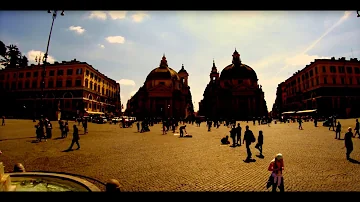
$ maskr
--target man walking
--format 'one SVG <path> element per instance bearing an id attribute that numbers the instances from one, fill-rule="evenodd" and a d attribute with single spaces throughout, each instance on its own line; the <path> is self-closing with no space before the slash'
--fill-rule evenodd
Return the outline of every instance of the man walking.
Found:
<path id="1" fill-rule="evenodd" d="M 183 137 L 184 135 L 184 130 L 187 134 L 186 129 L 186 125 L 179 127 L 180 133 L 180 137 Z"/>
<path id="2" fill-rule="evenodd" d="M 240 125 L 240 124 L 239 122 L 236 129 L 237 141 L 236 142 L 238 146 L 241 146 L 241 135 L 242 129 Z"/>
<path id="3" fill-rule="evenodd" d="M 72 142 L 68 150 L 72 150 L 72 148 L 74 144 L 75 143 L 76 143 L 78 147 L 77 150 L 80 149 L 79 138 L 80 140 L 79 135 L 79 134 L 77 126 L 74 124 L 73 127 L 73 131 L 74 129 L 73 133 L 73 137 Z"/>
<path id="4" fill-rule="evenodd" d="M 354 130 L 355 130 L 354 138 L 355 137 L 357 136 L 355 135 L 358 135 L 360 139 L 359 128 L 359 122 L 357 118 L 356 120 L 356 125 Z"/>
<path id="5" fill-rule="evenodd" d="M 341 125 L 339 121 L 337 125 L 336 126 L 336 127 L 335 136 L 336 134 L 335 139 L 340 139 Z"/>
<path id="6" fill-rule="evenodd" d="M 254 142 L 255 142 L 255 137 L 252 131 L 250 130 L 248 124 L 246 127 L 246 130 L 244 134 L 243 143 L 244 145 L 244 141 L 246 143 L 247 157 L 245 161 L 246 162 L 250 162 L 251 160 L 252 154 L 250 148 L 251 143 Z"/>
<path id="7" fill-rule="evenodd" d="M 352 153 L 353 149 L 353 145 L 352 138 L 354 137 L 352 131 L 351 126 L 350 128 L 349 126 L 348 131 L 345 135 L 344 140 L 345 140 L 345 144 L 344 148 L 346 148 L 346 157 L 348 161 L 350 158 L 350 154 Z"/>
<path id="8" fill-rule="evenodd" d="M 2 126 L 5 126 L 5 116 L 2 116 Z"/>

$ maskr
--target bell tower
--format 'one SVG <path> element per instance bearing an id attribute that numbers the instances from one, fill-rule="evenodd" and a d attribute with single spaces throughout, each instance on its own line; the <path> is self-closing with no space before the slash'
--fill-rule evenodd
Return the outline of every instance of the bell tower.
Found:
<path id="1" fill-rule="evenodd" d="M 178 74 L 183 85 L 187 87 L 188 85 L 188 77 L 189 75 L 185 69 L 184 70 L 184 66 L 182 63 L 182 67 L 179 71 Z"/>
<path id="2" fill-rule="evenodd" d="M 240 54 L 237 52 L 236 47 L 235 50 L 232 56 L 233 56 L 233 58 L 232 62 L 234 65 L 237 64 L 241 64 Z"/>
<path id="3" fill-rule="evenodd" d="M 210 75 L 210 81 L 213 82 L 217 81 L 219 78 L 219 73 L 215 64 L 215 63 L 213 59 L 213 64 L 212 69 Z"/>

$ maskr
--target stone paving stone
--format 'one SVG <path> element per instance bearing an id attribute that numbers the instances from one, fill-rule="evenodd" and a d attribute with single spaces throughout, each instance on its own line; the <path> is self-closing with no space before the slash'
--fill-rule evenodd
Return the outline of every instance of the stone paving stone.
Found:
<path id="1" fill-rule="evenodd" d="M 47 171 L 66 172 L 84 175 L 98 179 L 104 182 L 111 178 L 117 179 L 122 183 L 124 191 L 271 191 L 264 187 L 270 173 L 267 169 L 270 162 L 276 153 L 284 154 L 285 168 L 284 175 L 286 191 L 360 191 L 360 177 L 358 173 L 360 164 L 351 163 L 345 159 L 344 140 L 335 140 L 335 133 L 322 126 L 315 128 L 310 121 L 303 124 L 304 130 L 298 130 L 297 123 L 262 125 L 253 126 L 251 122 L 240 122 L 244 132 L 247 123 L 257 138 L 259 129 L 264 131 L 264 160 L 256 157 L 259 152 L 254 148 L 255 144 L 251 145 L 253 156 L 257 162 L 248 163 L 242 162 L 246 157 L 246 151 L 245 146 L 233 148 L 227 146 L 220 145 L 220 140 L 223 136 L 228 135 L 230 129 L 221 125 L 219 129 L 213 128 L 209 133 L 204 123 L 199 127 L 187 123 L 187 130 L 194 138 L 180 138 L 171 132 L 163 136 L 161 130 L 161 125 L 155 125 L 151 128 L 151 132 L 143 133 L 138 133 L 135 128 L 121 128 L 117 125 L 89 123 L 89 133 L 84 136 L 80 126 L 80 139 L 81 149 L 68 152 L 62 152 L 70 146 L 72 136 L 71 130 L 67 139 L 57 139 L 60 135 L 57 122 L 53 122 L 53 139 L 39 143 L 32 143 L 35 139 L 35 123 L 29 120 L 6 120 L 6 126 L 0 127 L 0 149 L 3 153 L 0 157 L 0 161 L 4 162 L 6 171 L 10 172 L 17 161 L 23 163 L 28 171 L 42 170 Z M 351 157 L 360 161 L 360 139 L 354 138 L 354 150 Z M 355 123 L 354 119 L 340 120 L 343 126 L 342 139 L 348 126 L 354 127 Z"/>

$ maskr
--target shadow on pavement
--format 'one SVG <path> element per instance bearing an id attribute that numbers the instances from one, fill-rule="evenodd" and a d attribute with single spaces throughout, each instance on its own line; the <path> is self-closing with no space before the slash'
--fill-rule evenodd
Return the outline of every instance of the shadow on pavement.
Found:
<path id="1" fill-rule="evenodd" d="M 246 163 L 256 162 L 256 159 L 252 159 L 248 160 L 242 160 Z"/>
<path id="2" fill-rule="evenodd" d="M 53 140 L 64 139 L 63 137 L 56 137 L 58 138 L 54 138 Z"/>
<path id="3" fill-rule="evenodd" d="M 71 149 L 69 149 L 71 150 L 67 149 L 62 151 L 63 152 L 70 152 L 75 150 Z"/>
<path id="4" fill-rule="evenodd" d="M 350 158 L 349 161 L 350 162 L 356 164 L 360 164 L 360 162 L 354 159 Z"/>
<path id="5" fill-rule="evenodd" d="M 263 159 L 264 159 L 264 156 L 262 155 L 256 155 L 256 157 Z"/>

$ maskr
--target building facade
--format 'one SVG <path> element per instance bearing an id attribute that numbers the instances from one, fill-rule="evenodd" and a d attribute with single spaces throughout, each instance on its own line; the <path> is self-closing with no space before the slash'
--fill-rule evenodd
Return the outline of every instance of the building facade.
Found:
<path id="1" fill-rule="evenodd" d="M 143 86 L 134 94 L 128 102 L 125 114 L 131 116 L 135 116 L 141 119 L 147 117 L 155 117 L 164 118 L 168 117 L 179 118 L 186 118 L 193 114 L 193 109 L 192 98 L 188 81 L 189 75 L 183 65 L 178 73 L 170 67 L 168 65 L 165 54 L 160 62 L 160 66 L 152 70 L 147 76 Z"/>
<path id="2" fill-rule="evenodd" d="M 356 58 L 352 58 L 348 60 L 344 57 L 337 59 L 333 57 L 330 59 L 316 59 L 304 68 L 296 73 L 285 81 L 279 84 L 276 102 L 276 107 L 280 113 L 288 111 L 295 111 L 317 109 L 318 114 L 322 116 L 329 116 L 335 114 L 342 117 L 355 117 L 360 116 L 360 110 L 359 106 L 360 98 L 360 61 Z"/>
<path id="3" fill-rule="evenodd" d="M 116 114 L 121 112 L 120 89 L 120 85 L 97 70 L 85 62 L 80 62 L 75 59 L 69 62 L 64 61 L 46 65 L 44 96 L 41 100 L 42 93 L 41 88 L 43 65 L 31 65 L 25 68 L 7 69 L 0 70 L 0 85 L 1 97 L 7 99 L 1 99 L 0 113 L 6 116 L 12 116 L 22 118 L 31 118 L 38 117 L 42 114 L 51 119 L 58 119 L 59 117 L 68 118 L 95 113 L 101 114 L 110 113 Z M 43 103 L 43 111 L 40 110 Z"/>
<path id="4" fill-rule="evenodd" d="M 231 64 L 224 68 L 220 75 L 214 61 L 210 74 L 210 81 L 207 85 L 203 95 L 203 99 L 199 104 L 199 115 L 214 119 L 222 118 L 226 119 L 247 120 L 250 118 L 267 116 L 267 106 L 264 97 L 264 93 L 262 90 L 262 86 L 258 85 L 258 80 L 256 72 L 252 68 L 245 64 L 243 64 L 240 58 L 240 54 L 236 50 L 233 54 L 233 59 Z"/>

